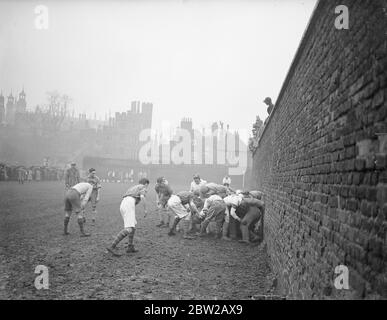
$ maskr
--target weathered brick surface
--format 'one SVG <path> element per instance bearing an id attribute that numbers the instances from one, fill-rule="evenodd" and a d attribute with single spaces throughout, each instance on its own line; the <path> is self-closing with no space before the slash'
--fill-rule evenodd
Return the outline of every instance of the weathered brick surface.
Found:
<path id="1" fill-rule="evenodd" d="M 387 177 L 386 170 L 387 160 L 386 139 L 376 133 L 387 133 L 387 2 L 383 0 L 363 1 L 341 1 L 320 1 L 296 56 L 269 120 L 260 139 L 258 148 L 253 157 L 253 187 L 264 191 L 267 210 L 265 221 L 265 234 L 268 250 L 283 293 L 297 298 L 358 298 L 387 297 L 387 272 L 386 268 L 387 252 Z M 335 267 L 341 264 L 348 266 L 350 290 L 346 291 L 334 289 Z M 348 6 L 350 19 L 349 30 L 338 30 L 334 27 L 335 9 L 339 4 Z"/>

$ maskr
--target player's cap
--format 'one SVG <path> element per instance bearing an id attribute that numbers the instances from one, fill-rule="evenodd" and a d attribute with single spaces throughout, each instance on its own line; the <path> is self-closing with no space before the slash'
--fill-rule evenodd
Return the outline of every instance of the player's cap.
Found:
<path id="1" fill-rule="evenodd" d="M 268 103 L 272 102 L 271 101 L 271 98 L 270 97 L 266 97 L 263 102 Z"/>
<path id="2" fill-rule="evenodd" d="M 194 174 L 193 179 L 200 179 L 200 175 L 198 174 Z"/>
<path id="3" fill-rule="evenodd" d="M 75 161 L 72 161 L 71 163 L 72 167 L 74 165 L 76 165 Z"/>
<path id="4" fill-rule="evenodd" d="M 97 170 L 93 168 L 90 168 L 89 171 L 89 173 L 91 173 Z"/>

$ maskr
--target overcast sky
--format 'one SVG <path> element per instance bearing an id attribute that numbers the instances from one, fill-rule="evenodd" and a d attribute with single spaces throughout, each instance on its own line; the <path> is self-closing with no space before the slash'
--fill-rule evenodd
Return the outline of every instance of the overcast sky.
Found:
<path id="1" fill-rule="evenodd" d="M 268 115 L 263 100 L 268 95 L 275 101 L 315 5 L 316 0 L 203 1 L 199 0 L 185 1 L 180 0 L 160 1 L 43 1 L 0 1 L 0 88 L 6 96 L 11 90 L 15 95 L 24 86 L 27 96 L 28 108 L 45 102 L 47 91 L 55 90 L 71 95 L 76 112 L 84 112 L 104 118 L 105 112 L 127 111 L 132 100 L 148 101 L 154 104 L 153 123 L 155 128 L 159 128 L 162 121 L 167 120 L 176 125 L 183 116 L 192 118 L 196 127 L 205 126 L 220 119 L 234 128 L 244 128 L 250 130 L 257 114 L 263 119 Z M 35 26 L 35 7 L 39 4 L 46 5 L 49 11 L 49 30 L 38 30 Z"/>

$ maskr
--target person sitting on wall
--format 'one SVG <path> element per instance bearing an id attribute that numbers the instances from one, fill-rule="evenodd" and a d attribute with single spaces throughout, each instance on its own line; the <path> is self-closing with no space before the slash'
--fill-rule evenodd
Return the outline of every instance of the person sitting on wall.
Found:
<path id="1" fill-rule="evenodd" d="M 263 102 L 268 106 L 267 111 L 269 115 L 270 115 L 274 107 L 274 106 L 270 97 L 266 97 Z"/>

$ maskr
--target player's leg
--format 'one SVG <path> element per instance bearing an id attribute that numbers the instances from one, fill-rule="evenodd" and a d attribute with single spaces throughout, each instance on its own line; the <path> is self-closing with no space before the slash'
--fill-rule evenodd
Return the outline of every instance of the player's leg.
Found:
<path id="1" fill-rule="evenodd" d="M 202 237 L 206 235 L 206 231 L 209 224 L 212 220 L 214 218 L 215 212 L 215 204 L 214 206 L 213 204 L 209 206 L 207 214 L 204 220 L 201 224 L 199 236 Z"/>
<path id="2" fill-rule="evenodd" d="M 129 228 L 128 241 L 128 246 L 126 252 L 129 253 L 133 253 L 138 251 L 134 246 L 133 244 L 135 232 L 136 229 L 133 227 L 134 228 Z"/>
<path id="3" fill-rule="evenodd" d="M 171 197 L 168 201 L 168 206 L 175 216 L 174 219 L 173 224 L 169 231 L 168 235 L 173 237 L 176 233 L 176 228 L 178 224 L 188 213 L 186 209 L 181 203 L 178 197 Z"/>
<path id="4" fill-rule="evenodd" d="M 183 229 L 183 238 L 186 239 L 191 240 L 195 238 L 191 236 L 190 237 L 189 233 L 191 225 L 191 218 L 192 212 L 190 212 L 186 217 L 182 219 Z"/>
<path id="5" fill-rule="evenodd" d="M 172 227 L 170 229 L 168 233 L 169 236 L 173 236 L 176 235 L 176 228 L 181 219 L 177 216 L 175 216 L 173 222 Z"/>
<path id="6" fill-rule="evenodd" d="M 163 210 L 162 206 L 160 202 L 158 202 L 157 205 L 157 211 L 159 218 L 159 224 L 156 225 L 156 227 L 163 227 L 164 225 L 163 214 Z"/>
<path id="7" fill-rule="evenodd" d="M 121 230 L 116 236 L 112 243 L 108 248 L 107 246 L 107 250 L 115 256 L 121 256 L 122 254 L 117 251 L 117 245 L 126 237 L 131 233 L 130 226 L 130 207 L 134 206 L 135 204 L 135 199 L 131 197 L 125 197 L 122 201 L 120 207 L 120 212 L 124 221 L 124 229 Z"/>
<path id="8" fill-rule="evenodd" d="M 240 226 L 240 228 L 242 232 L 242 240 L 239 240 L 239 242 L 248 243 L 250 243 L 250 229 L 249 231 L 250 226 L 253 222 L 254 221 L 258 220 L 260 216 L 260 210 L 256 207 L 251 205 L 246 214 L 242 220 Z"/>
<path id="9" fill-rule="evenodd" d="M 69 235 L 68 228 L 69 223 L 71 214 L 72 212 L 72 205 L 70 200 L 68 196 L 68 192 L 66 192 L 64 201 L 65 205 L 65 210 L 64 208 L 65 213 L 64 220 L 64 230 L 63 234 L 65 235 Z"/>
<path id="10" fill-rule="evenodd" d="M 128 201 L 129 203 L 127 207 L 128 212 L 127 216 L 127 220 L 125 226 L 125 227 L 129 229 L 128 240 L 128 246 L 126 252 L 129 253 L 133 253 L 139 251 L 135 249 L 133 244 L 137 221 L 136 222 L 135 212 L 135 208 L 136 204 L 135 199 L 131 198 L 134 200 L 132 201 Z"/>
<path id="11" fill-rule="evenodd" d="M 215 218 L 214 218 L 216 225 L 216 232 L 217 238 L 221 238 L 222 236 L 222 227 L 225 219 L 225 215 L 226 207 L 224 203 L 219 203 L 217 208 Z"/>
<path id="12" fill-rule="evenodd" d="M 70 220 L 71 212 L 72 211 L 65 211 L 64 226 L 64 230 L 63 234 L 65 235 L 69 235 L 70 233 L 68 231 L 68 225 Z"/>
<path id="13" fill-rule="evenodd" d="M 163 220 L 164 222 L 163 228 L 168 228 L 170 224 L 170 221 L 171 213 L 169 212 L 169 208 L 166 206 L 165 205 L 162 209 Z"/>
<path id="14" fill-rule="evenodd" d="M 74 190 L 69 190 L 70 196 L 70 201 L 77 217 L 77 221 L 80 229 L 81 237 L 86 237 L 90 236 L 90 234 L 85 232 L 85 228 L 84 227 L 85 223 L 85 219 L 82 212 L 81 201 L 79 194 Z"/>
<path id="15" fill-rule="evenodd" d="M 90 197 L 91 207 L 92 205 L 92 210 L 91 215 L 93 225 L 94 224 L 96 220 L 97 214 L 97 200 L 98 190 L 94 189 Z"/>
<path id="16" fill-rule="evenodd" d="M 83 211 L 81 210 L 77 211 L 74 212 L 78 215 L 77 221 L 80 229 L 81 237 L 87 237 L 91 235 L 90 233 L 85 232 L 85 217 L 83 215 Z"/>
<path id="17" fill-rule="evenodd" d="M 226 208 L 224 220 L 222 228 L 222 240 L 230 241 L 232 239 L 228 237 L 229 231 L 229 210 L 227 209 Z"/>

